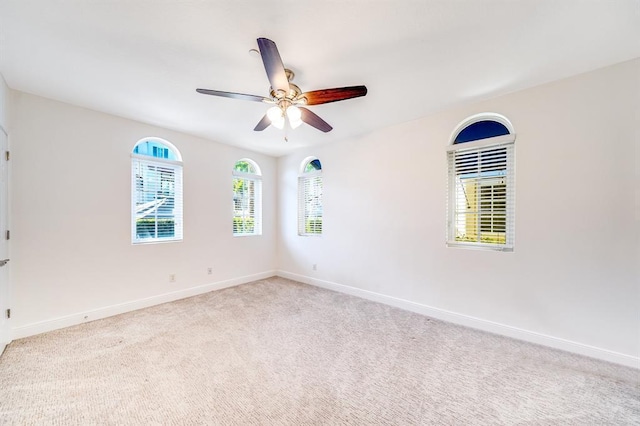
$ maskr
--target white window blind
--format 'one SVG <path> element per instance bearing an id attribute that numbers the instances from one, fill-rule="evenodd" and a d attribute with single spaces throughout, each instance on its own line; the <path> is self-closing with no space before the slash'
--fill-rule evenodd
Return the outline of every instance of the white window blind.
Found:
<path id="1" fill-rule="evenodd" d="M 299 235 L 322 235 L 322 218 L 323 214 L 322 195 L 323 184 L 322 180 L 321 171 L 307 173 L 300 177 L 298 187 L 299 191 L 298 196 L 298 229 Z"/>
<path id="2" fill-rule="evenodd" d="M 514 244 L 515 173 L 514 168 L 514 142 L 492 144 L 491 139 L 451 146 L 448 153 L 448 194 L 448 245 L 467 245 L 507 251 L 513 250 Z"/>
<path id="3" fill-rule="evenodd" d="M 153 160 L 148 157 L 132 154 L 132 243 L 182 240 L 182 224 L 183 208 L 182 185 L 182 167 L 180 162 L 165 160 Z"/>
<path id="4" fill-rule="evenodd" d="M 233 186 L 234 190 L 233 199 L 234 206 L 233 227 L 233 234 L 237 236 L 244 235 L 261 235 L 261 202 L 262 196 L 261 191 L 262 181 L 258 176 L 248 177 L 242 177 L 239 172 L 234 172 Z"/>

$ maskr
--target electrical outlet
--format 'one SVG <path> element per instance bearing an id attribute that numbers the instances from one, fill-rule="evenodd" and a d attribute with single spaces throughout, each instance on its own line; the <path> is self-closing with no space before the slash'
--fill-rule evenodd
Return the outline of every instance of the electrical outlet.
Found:
<path id="1" fill-rule="evenodd" d="M 313 264 L 312 266 L 312 270 L 316 271 L 317 269 L 317 264 Z"/>
<path id="2" fill-rule="evenodd" d="M 207 273 L 208 275 L 212 275 L 212 267 L 208 267 L 210 268 L 207 268 Z"/>
<path id="3" fill-rule="evenodd" d="M 174 274 L 170 274 L 169 277 L 169 282 L 173 282 L 172 283 L 176 281 L 176 275 Z"/>

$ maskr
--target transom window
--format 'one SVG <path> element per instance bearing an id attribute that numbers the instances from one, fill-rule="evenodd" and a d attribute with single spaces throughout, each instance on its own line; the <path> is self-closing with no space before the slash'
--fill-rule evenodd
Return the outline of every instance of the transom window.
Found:
<path id="1" fill-rule="evenodd" d="M 320 160 L 313 157 L 309 157 L 302 162 L 301 169 L 298 181 L 298 233 L 302 236 L 321 235 L 323 228 L 322 224 L 323 218 L 322 191 L 323 191 L 322 170 L 322 166 Z"/>
<path id="2" fill-rule="evenodd" d="M 514 161 L 515 149 L 515 134 L 510 122 L 502 115 L 487 113 L 477 115 L 464 120 L 456 129 L 452 135 L 447 153 L 448 161 L 448 202 L 447 245 L 452 246 L 463 246 L 508 251 L 512 251 L 514 247 L 515 167 Z"/>
<path id="3" fill-rule="evenodd" d="M 177 241 L 182 240 L 183 234 L 182 214 L 183 209 L 182 190 L 182 163 L 180 153 L 170 142 L 156 138 L 148 138 L 140 141 L 136 144 L 131 154 L 132 162 L 132 219 L 131 223 L 132 243 L 148 243 L 166 241 Z"/>
<path id="4" fill-rule="evenodd" d="M 254 235 L 261 235 L 262 210 L 261 206 L 262 196 L 261 192 L 262 182 L 261 172 L 257 164 L 253 161 L 249 159 L 241 159 L 235 163 L 233 171 L 233 203 L 234 207 L 233 226 L 233 236 Z"/>

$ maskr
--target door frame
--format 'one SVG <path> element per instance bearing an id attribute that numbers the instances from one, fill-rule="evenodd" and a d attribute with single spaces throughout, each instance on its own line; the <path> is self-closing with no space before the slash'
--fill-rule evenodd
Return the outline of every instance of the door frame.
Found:
<path id="1" fill-rule="evenodd" d="M 7 231 L 9 228 L 9 193 L 9 138 L 7 133 L 2 125 L 0 125 L 0 163 L 0 191 L 0 259 L 5 259 L 9 258 L 9 241 L 7 238 Z M 11 290 L 10 281 L 9 264 L 0 267 L 0 356 L 12 339 L 10 320 L 8 313 L 11 305 Z"/>

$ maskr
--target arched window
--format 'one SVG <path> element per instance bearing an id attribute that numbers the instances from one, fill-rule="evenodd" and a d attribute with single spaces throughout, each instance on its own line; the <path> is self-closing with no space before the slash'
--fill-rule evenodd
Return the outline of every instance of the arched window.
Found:
<path id="1" fill-rule="evenodd" d="M 146 138 L 139 141 L 134 147 L 131 155 L 132 161 L 132 243 L 145 243 L 165 241 L 177 241 L 182 240 L 183 234 L 182 213 L 183 209 L 182 190 L 182 159 L 178 150 L 170 142 L 157 138 Z"/>
<path id="2" fill-rule="evenodd" d="M 514 245 L 515 159 L 515 133 L 511 124 L 506 117 L 491 113 L 485 113 L 472 116 L 460 123 L 451 135 L 448 151 L 448 202 L 447 245 L 452 246 L 463 246 L 508 251 L 513 251 Z"/>
<path id="3" fill-rule="evenodd" d="M 261 227 L 262 210 L 261 206 L 262 194 L 261 196 L 262 179 L 260 170 L 257 164 L 250 159 L 244 158 L 235 163 L 233 171 L 233 203 L 234 207 L 233 226 L 233 236 L 257 235 L 261 235 L 262 228 Z"/>
<path id="4" fill-rule="evenodd" d="M 323 186 L 322 177 L 322 168 L 320 160 L 314 157 L 309 157 L 302 162 L 298 182 L 298 232 L 300 236 L 321 235 L 322 233 L 323 208 L 322 201 L 322 190 Z"/>

